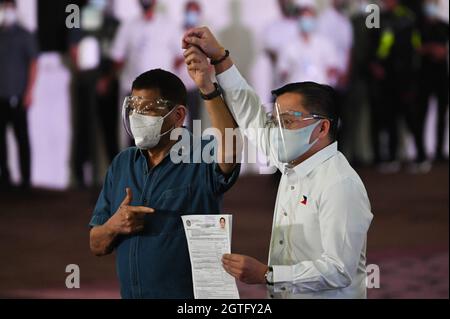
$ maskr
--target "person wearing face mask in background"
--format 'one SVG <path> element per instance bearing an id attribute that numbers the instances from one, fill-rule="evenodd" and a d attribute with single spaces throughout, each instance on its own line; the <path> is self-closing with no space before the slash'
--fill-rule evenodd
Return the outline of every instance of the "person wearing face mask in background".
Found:
<path id="1" fill-rule="evenodd" d="M 208 63 L 200 64 L 191 57 L 196 48 L 190 48 L 185 54 L 190 73 L 202 94 L 213 127 L 220 131 L 222 138 L 212 154 L 206 148 L 211 142 L 203 140 L 201 144 L 196 142 L 187 131 L 183 132 L 183 139 L 190 137 L 189 145 L 183 142 L 184 149 L 175 145 L 179 142 L 170 137 L 174 129 L 181 128 L 185 120 L 187 95 L 185 86 L 176 75 L 160 69 L 156 69 L 140 74 L 133 83 L 131 96 L 125 98 L 122 116 L 125 129 L 133 138 L 137 147 L 128 148 L 119 154 L 111 164 L 91 219 L 90 246 L 95 255 L 102 256 L 115 251 L 122 298 L 142 298 L 193 299 L 193 291 L 190 262 L 185 234 L 180 216 L 192 214 L 221 214 L 223 194 L 237 181 L 240 165 L 236 164 L 237 144 L 231 149 L 225 147 L 225 129 L 237 126 L 220 95 L 221 91 L 211 81 Z"/>
<path id="2" fill-rule="evenodd" d="M 0 120 L 0 190 L 11 190 L 11 182 L 8 164 L 8 156 L 6 140 L 6 131 L 8 124 L 12 124 L 19 151 L 20 162 L 21 182 L 20 186 L 22 190 L 30 189 L 31 163 L 30 145 L 27 118 L 27 113 L 33 103 L 33 93 L 37 72 L 37 64 L 38 50 L 36 40 L 34 36 L 18 24 L 16 4 L 14 0 L 0 0 L 0 7 Z"/>
<path id="3" fill-rule="evenodd" d="M 248 134 L 248 138 L 260 149 L 283 174 L 279 186 L 274 215 L 268 262 L 264 263 L 249 256 L 234 254 L 223 255 L 224 269 L 238 279 L 248 284 L 267 284 L 269 298 L 366 298 L 366 240 L 369 227 L 373 217 L 365 188 L 360 178 L 337 148 L 336 136 L 338 128 L 337 121 L 338 117 L 334 89 L 329 86 L 311 82 L 290 83 L 272 92 L 276 98 L 272 114 L 267 116 L 259 98 L 228 57 L 215 66 L 216 77 L 224 93 L 225 101 L 238 125 L 245 132 L 256 129 L 259 134 Z M 193 45 L 200 47 L 207 56 L 215 60 L 228 55 L 208 28 L 198 28 L 186 33 L 183 42 L 184 48 Z M 197 61 L 206 58 L 198 54 Z"/>
<path id="4" fill-rule="evenodd" d="M 162 14 L 157 11 L 158 7 L 158 0 L 138 0 L 142 10 L 141 15 L 129 21 L 125 21 L 119 28 L 110 51 L 110 57 L 114 61 L 116 70 L 120 75 L 120 94 L 119 103 L 122 103 L 124 97 L 130 94 L 129 89 L 134 79 L 140 74 L 148 70 L 158 68 L 173 71 L 174 63 L 173 42 L 177 35 L 174 31 L 173 25 Z M 129 146 L 130 140 L 120 124 L 119 137 L 119 144 L 121 148 Z"/>
<path id="5" fill-rule="evenodd" d="M 438 105 L 438 118 L 436 134 L 436 146 L 434 156 L 435 161 L 446 161 L 444 153 L 446 116 L 448 109 L 449 96 L 448 89 L 449 80 L 448 65 L 448 55 L 449 25 L 440 19 L 438 1 L 434 0 L 423 0 L 424 21 L 421 23 L 420 31 L 422 39 L 422 44 L 419 51 L 422 58 L 420 73 L 420 80 L 419 115 L 417 118 L 417 128 L 419 136 L 418 159 L 419 163 L 427 160 L 426 156 L 424 135 L 426 115 L 429 107 L 430 97 L 434 95 L 437 99 Z"/>
<path id="6" fill-rule="evenodd" d="M 272 85 L 276 87 L 281 85 L 282 80 L 281 73 L 278 66 L 278 60 L 281 54 L 291 40 L 297 37 L 298 31 L 297 23 L 298 13 L 298 9 L 295 0 L 278 0 L 278 5 L 282 16 L 269 24 L 265 29 L 263 35 L 263 44 L 265 52 L 269 59 L 272 67 L 273 78 L 272 81 Z"/>
<path id="7" fill-rule="evenodd" d="M 318 83 L 336 86 L 337 82 L 337 77 L 339 66 L 338 54 L 332 42 L 318 33 L 318 26 L 317 7 L 314 0 L 302 0 L 297 2 L 299 5 L 299 16 L 297 20 L 297 29 L 296 36 L 289 40 L 281 51 L 278 63 L 278 67 L 282 75 L 282 84 L 306 81 L 313 81 Z"/>
<path id="8" fill-rule="evenodd" d="M 197 87 L 191 78 L 185 65 L 184 57 L 179 47 L 179 40 L 186 31 L 192 28 L 200 26 L 202 15 L 201 5 L 196 1 L 189 1 L 185 3 L 184 19 L 180 34 L 173 42 L 173 51 L 175 56 L 174 67 L 176 73 L 184 83 L 187 89 L 187 102 L 190 108 L 189 115 L 187 119 L 187 127 L 193 129 L 193 123 L 192 121 L 201 119 L 201 115 L 200 108 L 202 103 L 198 88 Z"/>
<path id="9" fill-rule="evenodd" d="M 74 125 L 73 162 L 74 174 L 76 186 L 82 188 L 87 186 L 85 170 L 85 164 L 90 164 L 92 168 L 92 186 L 98 186 L 98 149 L 101 141 L 98 137 L 97 131 L 105 143 L 108 160 L 112 161 L 118 152 L 117 137 L 117 127 L 118 115 L 117 108 L 111 107 L 117 103 L 117 84 L 113 63 L 109 57 L 109 48 L 119 24 L 118 20 L 112 15 L 113 2 L 109 0 L 91 0 L 81 9 L 81 29 L 71 29 L 69 35 L 69 45 L 74 77 L 73 103 Z M 100 133 L 97 127 L 101 128 Z"/>

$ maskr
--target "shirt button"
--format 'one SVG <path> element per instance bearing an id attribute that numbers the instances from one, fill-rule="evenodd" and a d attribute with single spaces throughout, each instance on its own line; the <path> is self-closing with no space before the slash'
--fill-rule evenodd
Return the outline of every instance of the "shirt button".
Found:
<path id="1" fill-rule="evenodd" d="M 283 245 L 283 240 L 280 240 L 279 243 L 281 245 Z"/>
<path id="2" fill-rule="evenodd" d="M 281 290 L 284 291 L 287 289 L 285 287 L 281 287 Z"/>
<path id="3" fill-rule="evenodd" d="M 291 190 L 295 190 L 295 186 L 291 186 L 291 188 L 290 186 Z"/>
<path id="4" fill-rule="evenodd" d="M 273 296 L 271 293 L 270 298 L 274 298 L 274 294 Z"/>
<path id="5" fill-rule="evenodd" d="M 286 216 L 288 215 L 286 211 L 284 211 L 283 215 Z"/>

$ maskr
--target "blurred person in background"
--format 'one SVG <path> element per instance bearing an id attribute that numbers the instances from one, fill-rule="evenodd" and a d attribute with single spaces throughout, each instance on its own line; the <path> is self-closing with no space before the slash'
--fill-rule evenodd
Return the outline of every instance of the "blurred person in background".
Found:
<path id="1" fill-rule="evenodd" d="M 405 122 L 407 128 L 413 135 L 416 145 L 418 145 L 414 118 L 417 113 L 417 81 L 419 64 L 418 49 L 420 45 L 420 36 L 417 29 L 416 18 L 412 11 L 400 4 L 399 0 L 384 0 L 380 21 L 380 28 L 371 30 L 372 37 L 370 70 L 372 78 L 370 89 L 372 117 L 372 143 L 375 163 L 382 173 L 395 173 L 401 168 L 399 151 L 400 141 L 399 131 L 401 120 Z M 383 155 L 381 139 L 383 132 L 388 137 L 388 147 Z M 429 166 L 421 168 L 429 171 Z"/>
<path id="2" fill-rule="evenodd" d="M 240 73 L 227 52 L 207 28 L 196 28 L 185 34 L 183 47 L 194 45 L 200 47 L 195 57 L 197 64 L 207 63 L 204 53 L 213 60 L 222 62 L 215 64 L 216 77 L 224 92 L 225 101 L 239 126 L 245 132 L 258 130 L 258 134 L 247 134 L 248 138 L 258 147 L 283 174 L 278 190 L 273 222 L 268 265 L 252 257 L 238 254 L 225 254 L 222 259 L 224 269 L 234 277 L 248 284 L 266 284 L 270 298 L 302 299 L 307 298 L 366 298 L 366 249 L 367 233 L 373 217 L 367 193 L 361 179 L 338 150 L 336 138 L 338 129 L 335 93 L 332 87 L 312 82 L 291 83 L 271 92 L 277 97 L 271 115 L 266 114 L 260 99 Z"/>
<path id="3" fill-rule="evenodd" d="M 83 188 L 87 186 L 85 167 L 87 163 L 91 165 L 92 186 L 98 185 L 98 172 L 99 160 L 98 155 L 100 142 L 97 132 L 104 139 L 109 161 L 113 159 L 118 152 L 117 139 L 117 131 L 118 111 L 116 106 L 117 100 L 117 83 L 112 61 L 108 57 L 110 44 L 119 24 L 112 14 L 112 2 L 105 0 L 90 0 L 86 6 L 81 9 L 81 29 L 71 29 L 69 35 L 70 53 L 74 71 L 74 106 L 73 110 L 74 122 L 73 162 L 76 187 Z M 98 127 L 102 128 L 99 132 Z"/>
<path id="4" fill-rule="evenodd" d="M 298 2 L 299 4 L 299 16 L 297 20 L 297 29 L 296 36 L 290 39 L 286 39 L 286 43 L 280 55 L 278 64 L 282 75 L 283 83 L 288 83 L 308 81 L 331 85 L 335 86 L 339 68 L 339 64 L 338 55 L 332 42 L 318 33 L 318 16 L 317 7 L 314 0 L 302 0 Z"/>
<path id="5" fill-rule="evenodd" d="M 189 75 L 188 71 L 185 64 L 185 60 L 182 52 L 179 47 L 179 40 L 186 31 L 192 28 L 199 26 L 202 18 L 202 10 L 200 4 L 196 1 L 188 1 L 185 5 L 183 26 L 179 36 L 173 41 L 175 61 L 175 67 L 176 73 L 184 83 L 187 89 L 187 102 L 190 111 L 187 120 L 187 126 L 192 129 L 192 120 L 201 120 L 201 98 L 197 87 Z"/>
<path id="6" fill-rule="evenodd" d="M 99 257 L 116 251 L 116 262 L 122 298 L 190 299 L 194 298 L 191 268 L 186 238 L 180 216 L 191 214 L 221 214 L 223 195 L 237 181 L 240 165 L 236 163 L 237 145 L 226 149 L 225 130 L 237 126 L 223 100 L 219 88 L 212 83 L 208 68 L 199 68 L 191 58 L 193 47 L 185 54 L 190 73 L 202 93 L 213 127 L 221 132 L 222 139 L 217 141 L 220 146 L 211 151 L 210 142 L 203 140 L 198 144 L 187 131 L 182 131 L 182 146 L 170 136 L 173 131 L 182 127 L 186 116 L 186 88 L 180 79 L 172 73 L 159 69 L 148 71 L 137 77 L 132 86 L 132 95 L 125 98 L 123 120 L 127 131 L 133 136 L 136 146 L 126 149 L 115 158 L 108 171 L 91 220 L 90 243 L 91 251 Z"/>
<path id="7" fill-rule="evenodd" d="M 265 52 L 269 58 L 272 67 L 273 81 L 272 85 L 276 87 L 280 86 L 282 81 L 280 71 L 278 67 L 278 61 L 279 57 L 290 41 L 298 36 L 298 8 L 295 0 L 278 0 L 278 4 L 281 12 L 281 17 L 275 21 L 271 22 L 265 29 L 263 35 L 263 44 Z"/>
<path id="8" fill-rule="evenodd" d="M 340 134 L 338 138 L 341 150 L 350 160 L 349 153 L 353 153 L 354 144 L 351 137 L 355 136 L 355 131 L 351 129 L 359 119 L 354 117 L 356 113 L 348 104 L 348 96 L 351 55 L 353 44 L 353 27 L 349 18 L 345 13 L 348 2 L 347 0 L 333 0 L 329 6 L 324 11 L 319 14 L 318 21 L 318 33 L 329 40 L 333 45 L 336 51 L 337 57 L 337 70 L 334 88 L 336 89 L 337 95 L 337 103 L 341 121 Z"/>
<path id="9" fill-rule="evenodd" d="M 38 50 L 36 40 L 33 35 L 18 24 L 16 4 L 15 0 L 0 0 L 0 7 L 0 189 L 11 189 L 11 181 L 8 163 L 8 157 L 6 135 L 8 124 L 12 124 L 19 151 L 21 179 L 20 187 L 25 190 L 30 188 L 31 158 L 27 113 L 33 102 L 33 93 L 37 72 L 37 64 Z"/>
<path id="10" fill-rule="evenodd" d="M 168 20 L 157 13 L 157 0 L 138 0 L 142 9 L 142 14 L 138 17 L 132 20 L 124 22 L 120 27 L 115 38 L 111 49 L 110 56 L 114 60 L 116 69 L 120 74 L 120 101 L 130 93 L 129 89 L 134 79 L 140 74 L 150 69 L 161 68 L 167 70 L 172 70 L 174 65 L 173 42 L 176 36 L 175 30 Z M 128 146 L 131 142 L 126 134 L 120 125 L 119 141 L 122 148 Z"/>
<path id="11" fill-rule="evenodd" d="M 349 71 L 348 108 L 346 114 L 342 116 L 345 117 L 348 123 L 351 123 L 353 130 L 347 137 L 346 156 L 354 166 L 369 164 L 369 156 L 364 151 L 362 145 L 368 145 L 370 149 L 370 125 L 364 125 L 362 120 L 368 109 L 368 93 L 369 69 L 368 67 L 370 59 L 370 41 L 369 30 L 366 25 L 366 21 L 368 14 L 366 11 L 369 2 L 365 0 L 359 0 L 354 13 L 351 18 L 351 22 L 353 31 L 353 44 L 351 52 L 350 65 Z"/>
<path id="12" fill-rule="evenodd" d="M 420 74 L 420 96 L 419 100 L 420 106 L 420 112 L 418 117 L 417 128 L 419 137 L 417 165 L 419 170 L 421 164 L 427 162 L 424 134 L 426 117 L 430 101 L 430 97 L 435 96 L 437 100 L 438 110 L 438 117 L 436 135 L 435 161 L 444 161 L 445 133 L 446 118 L 449 100 L 449 94 L 448 87 L 449 83 L 448 56 L 449 27 L 448 23 L 442 21 L 439 16 L 439 8 L 438 1 L 434 0 L 426 0 L 423 2 L 424 20 L 421 25 L 420 29 L 422 41 L 420 52 L 422 59 Z"/>

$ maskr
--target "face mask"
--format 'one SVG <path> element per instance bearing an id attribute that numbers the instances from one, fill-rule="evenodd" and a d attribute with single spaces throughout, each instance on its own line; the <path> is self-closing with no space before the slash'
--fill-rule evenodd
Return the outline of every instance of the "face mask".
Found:
<path id="1" fill-rule="evenodd" d="M 322 122 L 320 121 L 306 127 L 296 130 L 281 129 L 283 133 L 283 137 L 282 138 L 280 129 L 274 130 L 271 135 L 271 146 L 279 162 L 284 163 L 289 163 L 303 155 L 313 147 L 317 143 L 318 139 L 309 144 L 314 129 Z"/>
<path id="2" fill-rule="evenodd" d="M 89 4 L 95 7 L 99 10 L 103 12 L 106 8 L 108 5 L 108 1 L 106 0 L 90 0 Z"/>
<path id="3" fill-rule="evenodd" d="M 130 123 L 131 132 L 134 138 L 137 147 L 144 150 L 151 149 L 157 146 L 162 136 L 167 134 L 175 128 L 173 128 L 166 132 L 162 134 L 161 133 L 162 126 L 165 118 L 169 116 L 176 108 L 173 108 L 167 115 L 163 116 L 150 116 L 134 113 L 129 117 Z"/>
<path id="4" fill-rule="evenodd" d="M 301 17 L 299 20 L 299 27 L 302 32 L 307 33 L 311 33 L 315 31 L 317 22 L 316 23 L 316 18 L 315 18 L 311 16 L 304 16 L 306 17 Z"/>
<path id="5" fill-rule="evenodd" d="M 424 6 L 424 12 L 427 17 L 431 18 L 435 18 L 439 16 L 439 8 L 437 4 L 433 3 L 426 3 Z"/>
<path id="6" fill-rule="evenodd" d="M 83 30 L 88 31 L 94 31 L 99 30 L 103 23 L 103 16 L 102 11 L 97 8 L 97 7 L 91 5 L 86 7 L 82 10 L 81 17 L 81 26 Z"/>
<path id="7" fill-rule="evenodd" d="M 0 10 L 0 25 L 3 25 L 8 27 L 14 25 L 17 21 L 17 14 L 15 9 L 11 8 L 5 8 Z"/>
<path id="8" fill-rule="evenodd" d="M 196 11 L 188 11 L 186 14 L 185 18 L 185 22 L 187 26 L 192 27 L 197 26 L 199 23 L 199 13 Z"/>

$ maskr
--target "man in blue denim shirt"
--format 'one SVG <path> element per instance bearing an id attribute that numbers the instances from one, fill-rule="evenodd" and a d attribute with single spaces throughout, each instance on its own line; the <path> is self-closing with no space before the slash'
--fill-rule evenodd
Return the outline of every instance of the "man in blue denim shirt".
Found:
<path id="1" fill-rule="evenodd" d="M 236 124 L 206 71 L 194 69 L 195 61 L 191 61 L 189 68 L 190 74 L 199 87 L 205 100 L 205 107 L 209 110 L 212 125 L 223 134 L 216 154 L 206 153 L 218 159 L 212 162 L 204 158 L 200 161 L 193 161 L 194 154 L 201 154 L 207 143 L 190 143 L 190 152 L 185 152 L 182 163 L 176 163 L 172 160 L 182 149 L 177 147 L 177 140 L 171 140 L 170 134 L 173 129 L 182 127 L 186 114 L 186 90 L 181 80 L 171 73 L 161 70 L 153 70 L 140 75 L 133 83 L 132 96 L 127 98 L 124 104 L 124 120 L 138 147 L 129 148 L 119 154 L 110 166 L 91 220 L 90 244 L 92 253 L 100 257 L 116 250 L 116 265 L 123 298 L 193 298 L 191 268 L 186 240 L 180 216 L 188 214 L 217 214 L 221 212 L 223 195 L 237 180 L 239 173 L 239 165 L 235 163 L 236 147 L 233 147 L 233 154 L 225 154 L 225 128 L 236 128 Z M 225 163 L 224 158 L 231 155 L 234 163 Z"/>

